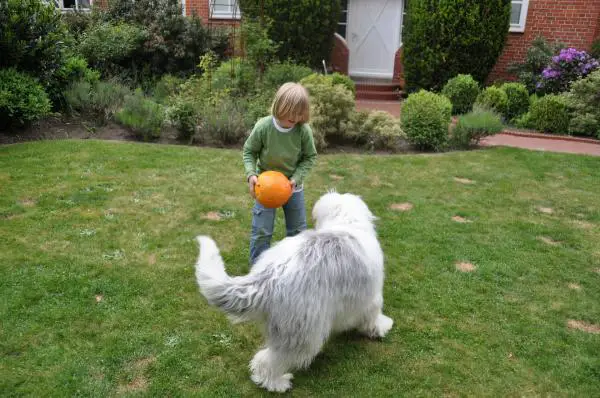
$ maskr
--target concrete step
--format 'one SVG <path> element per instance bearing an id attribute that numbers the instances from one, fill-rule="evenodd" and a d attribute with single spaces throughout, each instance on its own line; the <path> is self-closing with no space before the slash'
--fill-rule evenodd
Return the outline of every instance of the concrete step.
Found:
<path id="1" fill-rule="evenodd" d="M 403 94 L 399 91 L 392 91 L 370 90 L 359 90 L 357 87 L 356 95 L 356 99 L 367 99 L 387 101 L 399 101 Z"/>

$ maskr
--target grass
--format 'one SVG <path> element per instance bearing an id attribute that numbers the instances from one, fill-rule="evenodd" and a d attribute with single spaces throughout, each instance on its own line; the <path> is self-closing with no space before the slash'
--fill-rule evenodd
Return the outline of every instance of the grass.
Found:
<path id="1" fill-rule="evenodd" d="M 600 325 L 600 158 L 500 148 L 438 155 L 369 156 L 344 154 L 321 156 L 306 185 L 307 205 L 309 209 L 327 187 L 361 194 L 380 219 L 377 227 L 386 257 L 385 310 L 396 322 L 387 338 L 375 343 L 352 333 L 334 337 L 308 370 L 295 373 L 293 396 L 600 396 L 600 335 L 568 327 L 569 320 Z M 245 186 L 240 151 L 100 141 L 50 141 L 0 147 L 0 391 L 7 396 L 114 396 L 118 395 L 244 397 L 268 395 L 251 383 L 246 365 L 262 341 L 255 324 L 230 325 L 224 315 L 208 305 L 198 292 L 192 269 L 198 250 L 192 238 L 200 233 L 212 235 L 219 244 L 230 274 L 246 274 L 251 201 Z M 469 262 L 477 268 L 472 272 L 458 272 L 456 262 Z M 392 210 L 389 205 L 408 202 L 414 207 L 407 211 Z M 281 211 L 277 223 L 277 240 L 284 236 Z M 467 222 L 452 221 L 453 216 L 463 217 Z"/>

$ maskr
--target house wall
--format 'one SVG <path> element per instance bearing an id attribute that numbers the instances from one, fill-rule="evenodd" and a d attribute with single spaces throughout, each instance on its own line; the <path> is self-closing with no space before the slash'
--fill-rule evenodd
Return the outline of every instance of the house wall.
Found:
<path id="1" fill-rule="evenodd" d="M 524 33 L 513 32 L 509 33 L 504 49 L 498 61 L 488 79 L 491 82 L 497 80 L 511 80 L 515 78 L 505 70 L 513 62 L 521 62 L 525 59 L 527 51 L 531 43 L 537 36 L 541 35 L 551 42 L 557 40 L 580 50 L 589 50 L 595 38 L 600 37 L 600 0 L 530 0 Z"/>

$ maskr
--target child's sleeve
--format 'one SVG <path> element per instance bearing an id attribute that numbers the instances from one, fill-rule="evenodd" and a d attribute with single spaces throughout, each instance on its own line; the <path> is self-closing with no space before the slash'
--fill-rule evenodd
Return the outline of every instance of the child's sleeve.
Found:
<path id="1" fill-rule="evenodd" d="M 302 151 L 299 163 L 291 178 L 295 181 L 297 186 L 302 185 L 304 179 L 316 162 L 317 153 L 312 132 L 312 130 L 308 124 L 304 124 L 305 131 L 302 137 Z"/>
<path id="2" fill-rule="evenodd" d="M 245 171 L 247 181 L 250 176 L 256 175 L 256 163 L 262 147 L 261 129 L 259 127 L 258 123 L 257 123 L 249 136 L 246 140 L 243 147 L 243 160 Z"/>

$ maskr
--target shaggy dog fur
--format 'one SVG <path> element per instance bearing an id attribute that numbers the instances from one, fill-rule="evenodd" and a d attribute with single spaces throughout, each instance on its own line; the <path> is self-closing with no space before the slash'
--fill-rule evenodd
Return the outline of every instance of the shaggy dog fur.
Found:
<path id="1" fill-rule="evenodd" d="M 228 276 L 215 241 L 205 236 L 197 236 L 200 252 L 196 266 L 196 278 L 201 292 L 209 303 L 220 308 L 234 321 L 256 320 L 265 325 L 266 347 L 256 353 L 250 363 L 251 379 L 258 385 L 270 391 L 283 392 L 291 388 L 291 370 L 308 366 L 331 334 L 351 329 L 356 329 L 372 338 L 381 338 L 392 328 L 393 320 L 381 313 L 383 303 L 382 288 L 384 278 L 383 255 L 374 227 L 375 216 L 357 195 L 329 192 L 320 198 L 312 210 L 316 228 L 285 239 L 261 254 L 248 275 L 234 277 Z"/>

